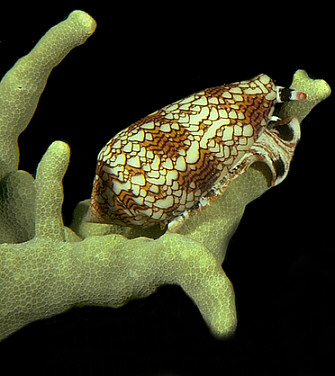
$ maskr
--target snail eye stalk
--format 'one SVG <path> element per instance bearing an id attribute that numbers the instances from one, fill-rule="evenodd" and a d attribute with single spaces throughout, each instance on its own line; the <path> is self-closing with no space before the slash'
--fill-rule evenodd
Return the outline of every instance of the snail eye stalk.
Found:
<path id="1" fill-rule="evenodd" d="M 307 95 L 303 92 L 302 91 L 298 91 L 287 88 L 281 87 L 282 86 L 277 86 L 277 103 L 280 103 L 288 101 L 302 101 L 307 99 Z"/>

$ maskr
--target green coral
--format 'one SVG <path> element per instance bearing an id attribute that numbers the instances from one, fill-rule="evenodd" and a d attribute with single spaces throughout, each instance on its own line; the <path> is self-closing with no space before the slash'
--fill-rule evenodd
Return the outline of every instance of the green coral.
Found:
<path id="1" fill-rule="evenodd" d="M 18 61 L 2 80 L 0 86 L 0 244 L 0 334 L 1 340 L 30 322 L 57 314 L 77 305 L 94 305 L 119 307 L 131 299 L 144 297 L 154 292 L 161 284 L 179 284 L 195 303 L 213 334 L 222 337 L 230 334 L 236 329 L 236 316 L 233 287 L 221 266 L 230 239 L 237 227 L 247 204 L 269 189 L 269 169 L 263 164 L 256 164 L 231 183 L 223 195 L 210 207 L 199 214 L 190 218 L 176 233 L 164 232 L 156 227 L 147 230 L 124 228 L 112 225 L 86 223 L 83 219 L 87 210 L 88 201 L 79 203 L 75 211 L 72 229 L 64 227 L 61 212 L 63 197 L 62 179 L 69 164 L 69 146 L 60 140 L 51 144 L 39 164 L 35 179 L 25 171 L 18 171 L 18 154 L 17 138 L 30 121 L 51 70 L 60 62 L 73 47 L 83 43 L 95 31 L 95 21 L 84 12 L 74 11 L 67 19 L 50 30 L 29 54 Z M 297 115 L 301 121 L 316 104 L 330 94 L 330 87 L 323 80 L 311 80 L 304 71 L 297 71 L 291 87 L 307 92 L 309 100 L 301 103 L 289 103 L 282 107 L 282 116 Z"/>

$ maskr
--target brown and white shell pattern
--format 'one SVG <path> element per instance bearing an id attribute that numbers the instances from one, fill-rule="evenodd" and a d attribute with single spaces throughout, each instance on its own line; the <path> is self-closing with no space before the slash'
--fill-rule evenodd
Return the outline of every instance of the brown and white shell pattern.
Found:
<path id="1" fill-rule="evenodd" d="M 165 225 L 180 216 L 187 217 L 190 212 L 198 210 L 201 201 L 218 182 L 223 184 L 242 158 L 258 139 L 271 120 L 277 96 L 276 86 L 270 77 L 263 73 L 250 80 L 209 88 L 175 102 L 141 119 L 120 132 L 107 143 L 99 153 L 90 207 L 87 220 L 92 222 L 113 223 L 148 227 L 158 223 Z"/>

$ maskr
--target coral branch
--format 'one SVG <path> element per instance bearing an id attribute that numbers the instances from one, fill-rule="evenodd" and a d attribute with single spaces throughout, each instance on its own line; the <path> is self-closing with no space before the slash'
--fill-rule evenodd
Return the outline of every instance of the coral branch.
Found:
<path id="1" fill-rule="evenodd" d="M 75 11 L 71 13 L 67 19 L 49 30 L 41 39 L 30 53 L 18 60 L 14 66 L 3 78 L 0 84 L 0 179 L 8 174 L 8 173 L 17 169 L 19 155 L 17 143 L 17 139 L 20 133 L 25 129 L 34 113 L 40 96 L 43 91 L 52 69 L 59 64 L 70 51 L 75 47 L 85 42 L 88 37 L 94 32 L 96 25 L 95 21 L 87 14 L 81 11 Z"/>
<path id="2" fill-rule="evenodd" d="M 62 215 L 61 210 L 63 199 L 63 193 L 62 180 L 68 166 L 70 153 L 68 145 L 61 141 L 57 141 L 50 145 L 47 151 L 40 162 L 37 171 L 35 183 L 36 194 L 35 233 L 35 237 L 42 237 L 46 236 L 55 240 L 64 240 Z"/>
<path id="3" fill-rule="evenodd" d="M 33 321 L 57 314 L 77 305 L 96 305 L 118 307 L 135 298 L 142 298 L 154 292 L 161 284 L 179 284 L 197 305 L 205 320 L 214 334 L 221 337 L 231 334 L 236 326 L 236 315 L 232 285 L 214 256 L 206 246 L 207 239 L 217 236 L 224 251 L 243 213 L 245 205 L 268 187 L 264 172 L 256 169 L 250 169 L 227 188 L 227 194 L 218 200 L 218 211 L 208 212 L 210 216 L 201 216 L 207 227 L 202 236 L 200 230 L 197 241 L 180 234 L 168 233 L 155 240 L 143 237 L 139 237 L 129 240 L 121 235 L 90 236 L 79 242 L 69 242 L 64 240 L 61 230 L 62 178 L 68 162 L 68 146 L 60 142 L 55 142 L 49 148 L 39 164 L 36 180 L 36 195 L 39 199 L 36 212 L 36 222 L 39 226 L 33 239 L 26 243 L 0 245 L 0 263 L 1 267 L 0 280 L 0 340 L 21 327 Z M 220 234 L 211 223 L 217 219 L 222 208 L 229 210 L 226 216 L 227 225 Z M 259 188 L 249 190 L 250 184 Z M 202 226 L 201 220 L 197 225 Z"/>
<path id="4" fill-rule="evenodd" d="M 19 154 L 17 138 L 27 126 L 36 108 L 39 98 L 42 93 L 51 70 L 75 47 L 85 42 L 88 37 L 94 32 L 96 24 L 92 17 L 81 11 L 73 11 L 66 20 L 51 28 L 41 39 L 29 54 L 19 59 L 12 69 L 5 75 L 0 83 L 0 242 L 9 242 L 14 243 L 26 241 L 32 238 L 34 234 L 34 217 L 35 197 L 33 179 L 27 172 L 17 171 Z"/>

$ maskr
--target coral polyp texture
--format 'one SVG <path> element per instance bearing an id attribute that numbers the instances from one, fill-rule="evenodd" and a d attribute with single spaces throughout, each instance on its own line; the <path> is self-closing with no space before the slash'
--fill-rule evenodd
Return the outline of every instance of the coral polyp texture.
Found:
<path id="1" fill-rule="evenodd" d="M 179 284 L 195 303 L 213 334 L 222 337 L 232 334 L 237 326 L 233 287 L 221 266 L 230 239 L 237 227 L 246 205 L 285 177 L 300 131 L 299 124 L 315 105 L 330 95 L 330 88 L 324 80 L 311 80 L 304 71 L 296 71 L 291 88 L 307 95 L 307 100 L 284 103 L 277 117 L 291 120 L 282 126 L 289 127 L 289 132 L 285 132 L 278 126 L 271 135 L 263 133 L 250 151 L 245 163 L 217 198 L 203 210 L 182 222 L 174 231 L 163 231 L 159 225 L 146 228 L 139 226 L 128 227 L 102 223 L 90 223 L 86 221 L 89 204 L 89 199 L 79 203 L 74 213 L 74 219 L 70 229 L 64 226 L 62 216 L 63 189 L 62 180 L 69 164 L 69 145 L 57 140 L 51 144 L 39 163 L 35 177 L 24 171 L 18 170 L 18 137 L 28 124 L 34 112 L 51 70 L 64 58 L 71 49 L 85 42 L 95 29 L 95 21 L 87 14 L 81 11 L 73 11 L 68 18 L 48 31 L 28 55 L 20 59 L 1 81 L 0 88 L 0 340 L 33 321 L 47 318 L 76 306 L 88 305 L 119 307 L 132 299 L 146 297 L 163 284 Z M 286 172 L 278 175 L 275 160 L 282 156 L 286 157 L 281 169 Z M 263 147 L 269 143 L 281 145 L 280 153 L 275 146 L 268 154 Z"/>

